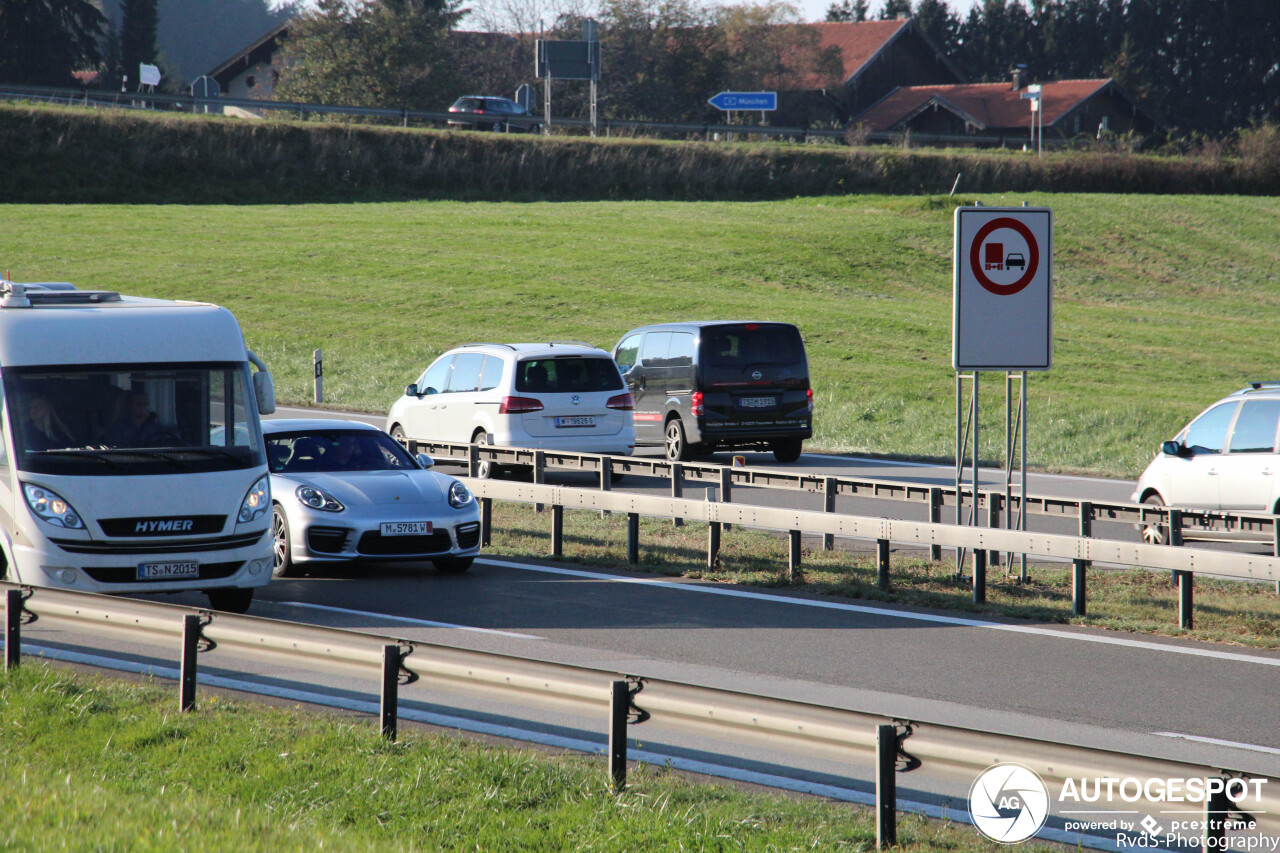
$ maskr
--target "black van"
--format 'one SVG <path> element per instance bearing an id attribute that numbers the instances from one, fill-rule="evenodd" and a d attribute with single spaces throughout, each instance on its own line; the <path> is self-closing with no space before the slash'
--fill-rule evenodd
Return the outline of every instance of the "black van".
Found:
<path id="1" fill-rule="evenodd" d="M 813 404 L 806 353 L 798 328 L 791 324 L 771 322 L 675 322 L 641 327 L 625 334 L 612 353 L 635 399 L 634 422 L 637 445 L 665 445 L 667 459 L 684 461 L 695 455 L 734 449 L 771 449 L 779 462 L 794 462 L 801 454 L 803 440 L 811 437 Z"/>

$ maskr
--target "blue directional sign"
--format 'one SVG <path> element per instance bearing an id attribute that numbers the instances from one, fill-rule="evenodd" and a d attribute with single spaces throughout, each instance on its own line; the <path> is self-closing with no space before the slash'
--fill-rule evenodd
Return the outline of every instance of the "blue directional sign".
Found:
<path id="1" fill-rule="evenodd" d="M 712 106 L 723 111 L 749 110 L 754 111 L 773 111 L 777 109 L 777 92 L 722 92 L 707 101 Z"/>

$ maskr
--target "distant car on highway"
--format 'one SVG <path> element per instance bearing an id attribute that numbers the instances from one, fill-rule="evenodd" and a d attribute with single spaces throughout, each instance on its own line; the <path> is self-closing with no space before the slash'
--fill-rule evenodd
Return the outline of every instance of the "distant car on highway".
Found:
<path id="1" fill-rule="evenodd" d="M 511 99 L 501 97 L 468 95 L 458 98 L 449 108 L 450 118 L 446 121 L 449 127 L 484 129 L 495 131 L 535 132 L 540 129 L 540 122 L 523 107 Z"/>
<path id="2" fill-rule="evenodd" d="M 480 525 L 478 504 L 462 481 L 430 470 L 431 460 L 425 456 L 414 457 L 382 430 L 361 422 L 323 419 L 280 419 L 263 421 L 273 500 L 273 573 L 277 578 L 293 574 L 307 564 L 352 561 L 430 561 L 440 573 L 466 572 L 480 549 Z"/>
<path id="3" fill-rule="evenodd" d="M 498 343 L 469 344 L 450 350 L 432 363 L 392 406 L 386 424 L 387 431 L 402 444 L 411 439 L 488 444 L 573 452 L 630 455 L 636 443 L 632 418 L 633 400 L 610 354 L 588 344 L 572 342 L 502 344 Z M 481 462 L 478 476 L 488 478 L 502 473 L 502 467 Z"/>
<path id="4" fill-rule="evenodd" d="M 1277 433 L 1280 428 L 1280 383 L 1256 382 L 1212 404 L 1169 441 L 1165 441 L 1139 479 L 1132 497 L 1133 502 L 1193 509 L 1274 512 L 1280 511 L 1280 456 L 1277 452 Z M 1145 541 L 1159 544 L 1167 540 L 1163 526 L 1150 525 L 1143 529 Z"/>

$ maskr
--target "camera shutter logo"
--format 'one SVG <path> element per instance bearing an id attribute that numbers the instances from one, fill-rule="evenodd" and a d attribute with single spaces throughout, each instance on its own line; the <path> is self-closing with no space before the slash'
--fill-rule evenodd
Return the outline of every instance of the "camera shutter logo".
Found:
<path id="1" fill-rule="evenodd" d="M 999 763 L 988 768 L 977 777 L 970 791 L 969 803 L 971 816 L 975 825 L 983 835 L 999 843 L 1017 843 L 1032 837 L 1044 825 L 1049 809 L 1049 796 L 1047 787 L 1038 774 L 1023 765 L 1012 763 Z"/>

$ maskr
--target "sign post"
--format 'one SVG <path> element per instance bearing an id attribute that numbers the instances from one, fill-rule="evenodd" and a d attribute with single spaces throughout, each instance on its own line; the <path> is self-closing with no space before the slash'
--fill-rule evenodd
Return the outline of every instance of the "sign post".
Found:
<path id="1" fill-rule="evenodd" d="M 957 524 L 963 523 L 963 492 L 967 454 L 972 456 L 970 524 L 976 524 L 979 495 L 978 389 L 981 370 L 1006 372 L 1006 414 L 1004 527 L 1013 528 L 1012 487 L 1015 455 L 1021 472 L 1017 528 L 1025 530 L 1027 391 L 1027 372 L 1049 370 L 1052 360 L 1052 299 L 1053 217 L 1051 208 L 991 208 L 980 206 L 956 208 L 954 216 L 953 297 L 953 366 L 956 371 L 956 451 Z M 1014 421 L 1012 382 L 1016 375 L 1020 382 L 1020 400 Z M 975 597 L 979 588 L 977 573 L 986 563 L 975 556 Z M 966 415 L 963 382 L 973 382 Z M 1026 557 L 1022 555 L 1020 579 L 1027 580 Z M 957 574 L 961 571 L 965 552 L 957 553 Z"/>

